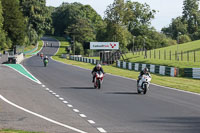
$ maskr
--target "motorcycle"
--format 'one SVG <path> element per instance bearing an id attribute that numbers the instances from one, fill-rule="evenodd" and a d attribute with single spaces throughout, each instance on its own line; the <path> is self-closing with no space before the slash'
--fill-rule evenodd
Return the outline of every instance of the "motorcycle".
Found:
<path id="1" fill-rule="evenodd" d="M 95 73 L 94 87 L 95 88 L 96 88 L 100 89 L 102 85 L 103 81 L 104 75 L 101 71 L 99 71 Z"/>
<path id="2" fill-rule="evenodd" d="M 141 94 L 142 91 L 144 95 L 145 94 L 147 93 L 147 90 L 149 90 L 150 80 L 151 82 L 151 76 L 146 74 L 144 74 L 143 76 L 142 74 L 141 80 L 140 78 L 139 82 L 137 86 L 137 90 L 138 94 Z"/>
<path id="3" fill-rule="evenodd" d="M 46 67 L 48 63 L 48 60 L 46 58 L 44 61 L 44 67 Z"/>

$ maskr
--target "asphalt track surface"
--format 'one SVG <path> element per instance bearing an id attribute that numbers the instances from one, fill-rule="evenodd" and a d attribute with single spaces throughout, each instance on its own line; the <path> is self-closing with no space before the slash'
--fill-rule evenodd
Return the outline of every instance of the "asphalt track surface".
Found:
<path id="1" fill-rule="evenodd" d="M 57 62 L 50 59 L 48 66 L 44 68 L 42 61 L 37 55 L 28 59 L 23 62 L 24 67 L 45 85 L 57 94 L 64 98 L 76 108 L 82 112 L 90 119 L 96 122 L 94 127 L 101 127 L 109 133 L 200 133 L 200 95 L 183 92 L 153 85 L 150 85 L 150 91 L 145 95 L 138 95 L 136 92 L 136 81 L 128 79 L 107 74 L 104 79 L 103 88 L 99 90 L 93 88 L 91 72 L 90 70 L 86 70 L 81 68 Z M 52 56 L 57 51 L 59 43 L 55 40 L 48 38 L 43 38 L 44 42 L 49 44 L 53 43 L 53 47 L 48 46 L 42 49 L 43 53 L 48 56 Z M 57 114 L 62 121 L 62 117 Z M 198 79 L 196 83 L 200 84 Z M 57 108 L 60 108 L 56 105 Z"/>

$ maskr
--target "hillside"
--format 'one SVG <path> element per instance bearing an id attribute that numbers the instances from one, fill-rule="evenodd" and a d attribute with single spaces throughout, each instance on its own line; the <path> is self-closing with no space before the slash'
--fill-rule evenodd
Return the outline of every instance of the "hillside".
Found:
<path id="1" fill-rule="evenodd" d="M 139 51 L 132 53 L 133 52 L 126 54 L 127 60 L 127 61 L 132 62 L 144 63 L 149 64 L 155 64 L 168 66 L 172 66 L 182 68 L 200 68 L 200 40 L 197 41 L 194 41 L 187 43 L 175 45 L 167 47 L 157 49 L 153 50 L 148 50 L 146 54 L 147 56 L 147 58 L 145 58 L 145 52 Z M 179 53 L 177 58 L 177 48 Z"/>

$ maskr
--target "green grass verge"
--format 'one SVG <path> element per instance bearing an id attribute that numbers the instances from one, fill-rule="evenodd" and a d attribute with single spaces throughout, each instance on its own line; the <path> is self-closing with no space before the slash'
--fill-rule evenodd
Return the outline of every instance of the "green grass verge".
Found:
<path id="1" fill-rule="evenodd" d="M 190 91 L 193 92 L 200 93 L 199 80 L 195 79 L 186 78 L 176 77 L 163 76 L 155 74 L 152 74 L 152 83 L 153 83 L 164 86 L 175 88 L 182 90 Z M 125 69 L 117 68 L 115 64 L 111 66 L 103 66 L 103 68 L 106 73 L 110 73 L 116 75 L 117 75 L 134 79 L 138 79 L 137 78 L 140 72 L 127 70 Z M 60 57 L 60 55 L 65 53 L 62 46 L 59 50 L 57 54 L 58 55 L 53 56 L 53 59 L 60 61 L 64 63 L 73 65 L 78 66 L 92 70 L 92 68 L 95 66 L 92 64 L 75 61 L 70 60 L 66 59 Z"/>
<path id="2" fill-rule="evenodd" d="M 30 57 L 34 54 L 38 52 L 42 47 L 43 45 L 43 41 L 41 40 L 38 41 L 38 46 L 37 50 L 34 51 L 30 54 L 25 55 L 26 58 Z"/>
<path id="3" fill-rule="evenodd" d="M 19 130 L 5 129 L 1 130 L 0 129 L 0 133 L 43 133 L 41 132 L 32 132 Z"/>
<path id="4" fill-rule="evenodd" d="M 200 45 L 200 40 L 196 41 L 195 41 L 178 45 L 178 51 L 180 52 L 179 57 L 179 61 L 176 60 L 177 58 L 176 54 L 175 54 L 177 50 L 177 45 L 161 48 L 153 50 L 148 50 L 147 53 L 147 59 L 144 59 L 144 51 L 143 53 L 141 52 L 134 53 L 134 56 L 132 52 L 125 55 L 127 56 L 129 62 L 134 62 L 150 64 L 155 64 L 160 65 L 171 66 L 181 68 L 199 68 L 200 66 Z M 194 54 L 194 50 L 196 51 Z M 182 50 L 182 55 L 181 53 Z M 194 61 L 195 59 L 195 63 Z"/>

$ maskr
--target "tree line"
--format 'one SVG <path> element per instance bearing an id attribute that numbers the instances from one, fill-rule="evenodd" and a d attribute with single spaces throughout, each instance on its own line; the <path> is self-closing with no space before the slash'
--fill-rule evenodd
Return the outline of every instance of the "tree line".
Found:
<path id="1" fill-rule="evenodd" d="M 25 46 L 29 45 L 36 44 L 38 40 L 41 37 L 46 33 L 52 31 L 52 21 L 50 12 L 48 7 L 46 7 L 46 1 L 44 0 L 0 0 L 0 48 L 1 50 L 8 49 L 15 49 L 17 45 L 18 46 Z"/>
<path id="2" fill-rule="evenodd" d="M 142 4 L 138 2 L 133 2 L 130 0 L 114 0 L 114 2 L 107 7 L 103 18 L 89 5 L 85 5 L 76 2 L 72 3 L 63 2 L 59 7 L 46 7 L 46 0 L 0 0 L 0 49 L 14 48 L 19 45 L 28 46 L 26 45 L 36 44 L 37 40 L 41 38 L 45 34 L 60 36 L 63 36 L 71 42 L 75 40 L 76 48 L 76 54 L 88 54 L 91 52 L 85 48 L 86 42 L 95 41 L 116 41 L 120 43 L 120 49 L 124 51 L 132 50 L 140 48 L 153 49 L 176 44 L 185 42 L 199 39 L 200 35 L 200 13 L 198 9 L 199 8 L 198 4 L 199 0 L 184 0 L 183 5 L 183 15 L 172 20 L 172 23 L 167 27 L 162 28 L 162 32 L 158 32 L 155 28 L 151 26 L 151 20 L 154 18 L 157 11 L 150 8 L 150 7 L 147 3 Z"/>

